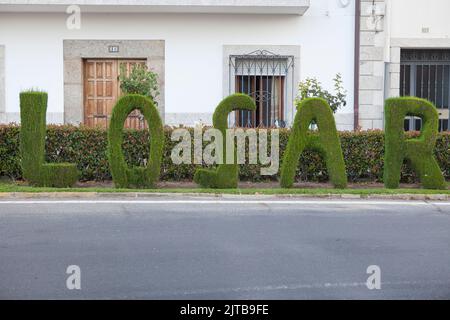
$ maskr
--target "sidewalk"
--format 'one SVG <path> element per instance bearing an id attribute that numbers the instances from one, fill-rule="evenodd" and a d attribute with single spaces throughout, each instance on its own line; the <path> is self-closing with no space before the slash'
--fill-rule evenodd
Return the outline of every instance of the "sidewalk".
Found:
<path id="1" fill-rule="evenodd" d="M 231 194 L 224 193 L 190 192 L 183 193 L 181 192 L 176 193 L 160 192 L 72 192 L 4 192 L 0 193 L 0 201 L 36 199 L 46 200 L 59 199 L 115 199 L 147 199 L 170 198 L 174 200 L 180 199 L 193 198 L 197 199 L 206 198 L 212 198 L 226 200 L 241 200 L 245 199 L 249 200 L 262 201 L 270 199 L 280 201 L 315 199 L 341 200 L 398 200 L 429 201 L 450 201 L 450 194 L 410 194 L 406 193 L 402 194 L 350 194 L 342 193 L 316 194 Z"/>

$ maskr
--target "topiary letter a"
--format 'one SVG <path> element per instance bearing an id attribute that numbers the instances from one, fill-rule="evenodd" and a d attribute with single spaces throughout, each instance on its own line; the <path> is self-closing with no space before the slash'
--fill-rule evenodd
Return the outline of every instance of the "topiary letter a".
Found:
<path id="1" fill-rule="evenodd" d="M 409 160 L 413 169 L 418 173 L 421 182 L 424 188 L 429 189 L 447 189 L 444 177 L 433 155 L 433 153 L 438 133 L 438 121 L 439 117 L 436 109 L 434 105 L 426 100 L 413 97 L 389 98 L 385 105 L 385 147 L 384 170 L 384 183 L 387 188 L 395 189 L 399 187 L 402 165 L 405 159 Z M 406 116 L 414 116 L 422 118 L 423 128 L 419 137 L 412 139 L 406 139 L 404 129 L 404 120 Z"/>
<path id="2" fill-rule="evenodd" d="M 30 91 L 20 93 L 20 112 L 21 119 L 20 142 L 21 164 L 24 178 L 34 185 L 46 187 L 71 187 L 77 181 L 79 173 L 75 164 L 63 163 L 45 163 L 46 115 L 48 96 L 45 92 Z"/>
<path id="3" fill-rule="evenodd" d="M 160 169 L 164 146 L 164 133 L 161 119 L 157 109 L 152 101 L 143 95 L 131 94 L 123 97 L 117 102 L 113 109 L 108 135 L 108 157 L 113 180 L 117 188 L 129 188 L 133 187 L 142 188 L 152 188 L 158 180 L 160 175 Z M 126 119 L 131 112 L 136 109 L 140 110 L 148 124 L 150 136 L 150 156 L 146 167 L 135 167 L 129 168 L 125 160 L 122 149 L 123 137 L 123 126 Z"/>
<path id="4" fill-rule="evenodd" d="M 223 164 L 220 164 L 216 170 L 211 170 L 201 169 L 197 170 L 194 176 L 194 181 L 202 187 L 207 188 L 225 189 L 228 188 L 237 188 L 239 176 L 239 168 L 237 164 L 226 164 L 226 142 L 224 138 L 223 145 Z M 245 110 L 252 111 L 256 110 L 256 106 L 254 100 L 249 96 L 245 94 L 234 94 L 225 98 L 217 107 L 213 116 L 213 126 L 222 132 L 222 136 L 226 137 L 227 122 L 228 114 L 235 110 Z"/>
<path id="5" fill-rule="evenodd" d="M 339 138 L 336 128 L 335 122 L 332 111 L 326 100 L 319 98 L 311 98 L 303 100 L 299 103 L 293 126 L 291 135 L 289 139 L 281 170 L 281 186 L 285 188 L 291 188 L 294 183 L 297 167 L 300 156 L 305 149 L 310 149 L 318 151 L 324 157 L 329 173 L 331 181 L 336 188 L 345 188 L 347 184 L 346 170 Z M 318 135 L 309 135 L 308 130 L 312 121 L 316 121 L 319 131 Z"/>

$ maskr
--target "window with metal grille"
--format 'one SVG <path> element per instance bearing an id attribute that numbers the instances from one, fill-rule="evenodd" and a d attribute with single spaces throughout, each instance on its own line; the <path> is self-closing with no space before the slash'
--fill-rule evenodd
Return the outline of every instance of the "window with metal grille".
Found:
<path id="1" fill-rule="evenodd" d="M 426 99 L 432 102 L 438 108 L 439 116 L 439 131 L 448 131 L 450 116 L 449 112 L 450 92 L 450 49 L 434 49 L 430 50 L 420 49 L 402 49 L 401 54 L 400 85 L 400 96 L 414 96 Z M 409 131 L 421 129 L 421 119 L 413 117 L 405 119 L 405 130 Z"/>
<path id="2" fill-rule="evenodd" d="M 293 81 L 294 56 L 284 56 L 275 54 L 265 50 L 260 50 L 244 55 L 232 55 L 229 57 L 230 75 L 230 93 L 234 92 L 247 94 L 252 97 L 255 101 L 257 108 L 256 112 L 242 111 L 236 111 L 234 117 L 234 126 L 239 127 L 284 127 L 286 123 L 286 117 L 287 99 L 288 81 Z M 288 86 L 293 88 L 293 84 Z"/>

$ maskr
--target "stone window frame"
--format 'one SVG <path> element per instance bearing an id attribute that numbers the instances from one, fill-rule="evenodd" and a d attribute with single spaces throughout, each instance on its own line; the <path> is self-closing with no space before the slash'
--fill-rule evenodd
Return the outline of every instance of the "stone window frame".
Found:
<path id="1" fill-rule="evenodd" d="M 64 123 L 76 125 L 82 124 L 84 119 L 84 90 L 83 63 L 84 59 L 146 59 L 150 68 L 158 74 L 160 90 L 160 94 L 157 99 L 159 111 L 164 124 L 165 100 L 165 40 L 88 40 L 68 39 L 63 41 L 64 77 Z M 120 52 L 110 53 L 108 48 L 111 46 L 118 46 Z"/>
<path id="2" fill-rule="evenodd" d="M 389 87 L 388 97 L 398 97 L 400 94 L 400 77 L 401 55 L 401 49 L 450 49 L 450 39 L 440 38 L 392 38 L 390 45 L 390 61 L 389 68 L 388 89 Z M 447 114 L 443 114 L 443 118 L 450 118 L 450 110 L 447 110 Z"/>
<path id="3" fill-rule="evenodd" d="M 294 56 L 293 83 L 287 82 L 288 85 L 287 90 L 288 95 L 286 101 L 292 101 L 292 105 L 288 107 L 285 107 L 285 117 L 288 126 L 292 126 L 293 119 L 295 114 L 295 110 L 294 102 L 297 86 L 300 80 L 300 69 L 301 47 L 300 45 L 223 45 L 223 82 L 222 80 L 223 98 L 229 95 L 230 86 L 229 57 L 232 55 L 244 55 L 257 50 L 265 50 L 279 55 L 290 56 Z M 231 113 L 229 119 L 230 123 L 234 123 L 234 113 Z"/>

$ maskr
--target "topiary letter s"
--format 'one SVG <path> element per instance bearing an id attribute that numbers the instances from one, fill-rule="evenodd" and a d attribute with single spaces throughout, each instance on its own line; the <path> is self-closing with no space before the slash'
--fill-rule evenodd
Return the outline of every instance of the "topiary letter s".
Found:
<path id="1" fill-rule="evenodd" d="M 75 164 L 63 163 L 53 163 L 45 164 L 45 148 L 46 126 L 46 115 L 48 96 L 46 92 L 30 91 L 20 93 L 21 128 L 20 133 L 20 142 L 21 164 L 24 178 L 34 185 L 48 187 L 70 187 L 77 181 L 79 173 Z"/>
<path id="2" fill-rule="evenodd" d="M 384 170 L 384 183 L 387 188 L 393 189 L 398 188 L 401 174 L 401 169 L 404 159 L 409 160 L 414 170 L 419 174 L 420 180 L 424 188 L 431 189 L 447 189 L 444 177 L 433 155 L 433 153 L 438 133 L 438 121 L 439 117 L 435 106 L 427 100 L 413 97 L 389 98 L 385 105 L 385 147 Z M 404 129 L 404 120 L 406 116 L 416 116 L 422 118 L 423 128 L 419 137 L 414 139 L 406 139 Z"/>
<path id="3" fill-rule="evenodd" d="M 194 176 L 194 181 L 202 187 L 207 188 L 225 189 L 228 188 L 237 188 L 239 176 L 239 168 L 237 164 L 226 164 L 226 142 L 224 138 L 223 145 L 223 164 L 219 165 L 216 170 L 211 170 L 201 169 L 197 170 Z M 257 109 L 254 101 L 249 95 L 237 93 L 229 96 L 223 99 L 216 109 L 213 116 L 213 126 L 222 132 L 222 136 L 226 137 L 227 122 L 228 114 L 235 110 L 244 110 L 253 111 Z"/>
<path id="4" fill-rule="evenodd" d="M 336 188 L 345 188 L 347 184 L 346 170 L 339 138 L 336 128 L 335 122 L 332 111 L 326 100 L 319 98 L 309 98 L 300 102 L 297 108 L 298 110 L 295 117 L 291 135 L 289 139 L 281 170 L 281 186 L 285 188 L 291 188 L 294 183 L 296 170 L 300 156 L 305 149 L 312 149 L 320 152 L 324 159 L 330 175 L 330 179 Z M 318 127 L 319 131 L 318 135 L 308 135 L 308 130 L 313 119 Z"/>
<path id="5" fill-rule="evenodd" d="M 157 109 L 152 101 L 148 98 L 142 95 L 134 94 L 129 94 L 121 98 L 116 104 L 113 109 L 108 135 L 108 157 L 113 180 L 117 188 L 129 188 L 133 187 L 144 188 L 152 188 L 159 178 L 164 145 L 164 135 L 162 121 Z M 123 137 L 123 126 L 126 119 L 131 112 L 136 109 L 140 110 L 148 124 L 150 136 L 150 156 L 146 167 L 135 167 L 129 168 L 125 160 L 122 149 Z"/>

